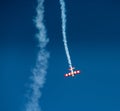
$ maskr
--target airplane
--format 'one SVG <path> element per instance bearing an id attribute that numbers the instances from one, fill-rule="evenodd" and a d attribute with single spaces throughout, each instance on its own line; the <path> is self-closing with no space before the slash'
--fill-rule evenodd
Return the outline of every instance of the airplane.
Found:
<path id="1" fill-rule="evenodd" d="M 76 68 L 72 67 L 68 69 L 72 72 L 70 72 L 66 74 L 63 75 L 66 77 L 70 76 L 74 77 L 75 75 L 80 73 L 80 70 L 78 70 L 74 71 L 74 69 Z"/>

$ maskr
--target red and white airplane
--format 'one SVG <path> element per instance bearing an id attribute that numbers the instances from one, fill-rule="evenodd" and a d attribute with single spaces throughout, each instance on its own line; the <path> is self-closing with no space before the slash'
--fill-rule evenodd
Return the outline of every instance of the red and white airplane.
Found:
<path id="1" fill-rule="evenodd" d="M 75 75 L 80 73 L 80 70 L 78 70 L 74 71 L 74 69 L 76 68 L 72 67 L 68 69 L 71 71 L 71 72 L 64 75 L 65 77 L 72 76 L 74 77 Z"/>

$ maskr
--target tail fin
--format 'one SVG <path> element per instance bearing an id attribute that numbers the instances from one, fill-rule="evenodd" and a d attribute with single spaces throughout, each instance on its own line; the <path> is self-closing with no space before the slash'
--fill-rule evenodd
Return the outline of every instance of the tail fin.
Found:
<path id="1" fill-rule="evenodd" d="M 69 68 L 70 71 L 76 68 L 74 67 Z"/>

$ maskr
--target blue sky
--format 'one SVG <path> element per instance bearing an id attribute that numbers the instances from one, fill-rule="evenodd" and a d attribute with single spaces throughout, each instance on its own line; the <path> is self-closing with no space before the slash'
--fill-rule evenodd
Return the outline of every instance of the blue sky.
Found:
<path id="1" fill-rule="evenodd" d="M 40 105 L 44 111 L 59 111 L 63 110 L 76 111 L 108 111 L 120 111 L 120 80 L 119 82 L 120 74 L 120 18 L 120 2 L 117 0 L 101 0 L 97 1 L 93 0 L 92 1 L 86 0 L 82 1 L 74 0 L 65 0 L 66 4 L 67 12 L 67 34 L 68 44 L 71 56 L 72 62 L 76 69 L 81 69 L 81 75 L 78 75 L 74 78 L 64 78 L 64 74 L 68 72 L 68 65 L 66 57 L 62 40 L 61 25 L 60 8 L 58 0 L 45 0 L 45 23 L 47 30 L 47 36 L 49 37 L 50 41 L 46 49 L 50 52 L 49 66 L 48 71 L 46 78 L 46 82 L 42 91 L 42 96 L 40 101 Z M 27 93 L 30 81 L 31 71 L 34 67 L 37 55 L 38 50 L 37 45 L 38 43 L 35 37 L 36 29 L 34 25 L 33 20 L 36 14 L 35 9 L 36 5 L 37 5 L 35 0 L 28 1 L 22 0 L 21 1 L 17 0 L 1 0 L 0 3 L 0 70 L 0 83 L 1 87 L 0 96 L 0 111 L 24 111 L 24 106 L 26 102 L 25 94 Z"/>

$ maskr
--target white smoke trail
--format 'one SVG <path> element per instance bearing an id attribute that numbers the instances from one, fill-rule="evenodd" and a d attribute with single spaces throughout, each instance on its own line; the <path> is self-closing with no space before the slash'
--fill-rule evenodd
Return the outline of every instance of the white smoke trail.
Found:
<path id="1" fill-rule="evenodd" d="M 66 30 L 66 13 L 65 4 L 64 0 L 59 0 L 60 2 L 61 8 L 61 12 L 62 26 L 62 30 L 63 38 L 64 46 L 67 58 L 68 62 L 70 68 L 72 68 L 72 64 L 71 59 L 69 52 L 68 46 L 67 43 Z M 73 73 L 73 70 L 72 71 Z"/>
<path id="2" fill-rule="evenodd" d="M 38 53 L 38 56 L 35 68 L 34 67 L 33 72 L 32 81 L 33 81 L 31 85 L 31 90 L 32 90 L 30 95 L 28 99 L 28 102 L 26 106 L 26 111 L 41 111 L 41 109 L 39 105 L 39 100 L 41 96 L 41 93 L 40 88 L 42 88 L 45 82 L 45 77 L 47 72 L 46 72 L 48 61 L 49 56 L 49 52 L 46 51 L 46 46 L 49 40 L 48 39 L 46 36 L 46 30 L 45 26 L 43 22 L 44 16 L 44 5 L 43 7 L 44 0 L 37 0 L 38 4 L 36 9 L 37 13 L 35 20 L 35 24 L 37 29 L 38 29 L 38 32 L 36 36 L 38 39 L 39 43 L 39 47 L 40 49 Z"/>

